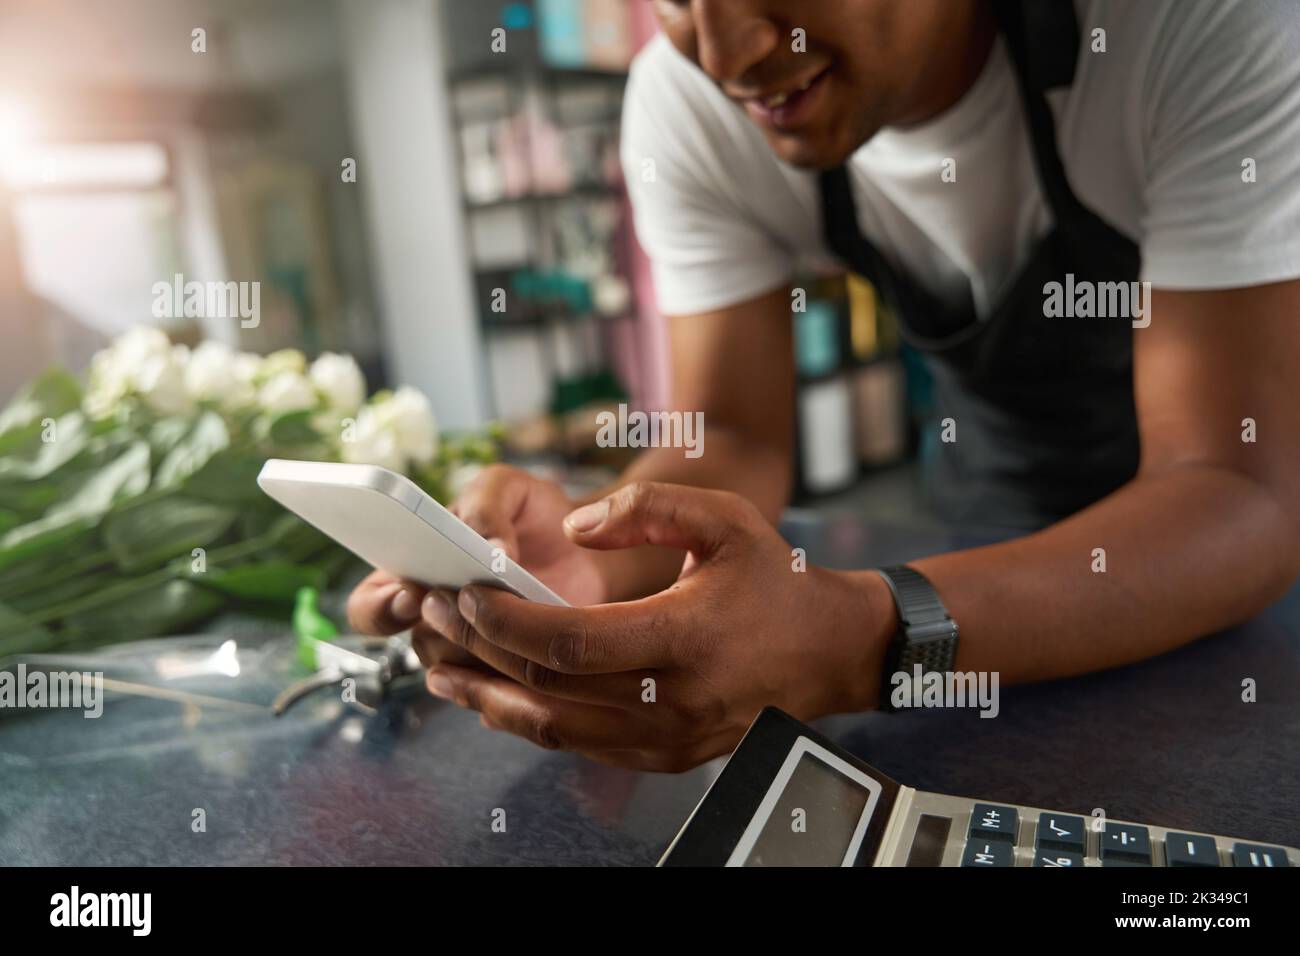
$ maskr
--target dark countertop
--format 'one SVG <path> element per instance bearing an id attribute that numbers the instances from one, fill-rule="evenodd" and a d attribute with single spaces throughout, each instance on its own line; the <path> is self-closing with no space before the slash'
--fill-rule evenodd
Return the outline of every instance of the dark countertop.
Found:
<path id="1" fill-rule="evenodd" d="M 656 860 L 716 774 L 720 761 L 674 777 L 603 768 L 573 755 L 541 751 L 516 738 L 482 729 L 475 715 L 436 701 L 415 684 L 393 695 L 373 718 L 359 714 L 323 690 L 276 720 L 267 714 L 110 694 L 97 721 L 73 711 L 0 711 L 0 864 L 650 864 Z M 1299 587 L 1253 622 L 1147 663 L 1107 674 L 1003 691 L 998 718 L 981 720 L 972 710 L 842 716 L 819 722 L 821 730 L 892 777 L 921 789 L 1084 813 L 1102 807 L 1109 816 L 1300 847 L 1300 591 Z M 926 533 L 791 512 L 785 535 L 819 563 L 843 567 L 888 563 L 989 540 L 987 536 Z M 287 630 L 263 629 L 229 634 L 237 641 L 241 674 L 169 679 L 165 685 L 264 705 L 292 678 L 293 641 Z M 161 683 L 159 657 L 182 668 L 221 642 L 210 637 L 129 646 L 61 666 L 97 669 L 119 679 Z M 1256 679 L 1258 703 L 1241 702 L 1241 681 Z M 206 814 L 206 832 L 193 832 L 194 810 Z M 492 830 L 497 810 L 505 810 L 505 833 Z"/>

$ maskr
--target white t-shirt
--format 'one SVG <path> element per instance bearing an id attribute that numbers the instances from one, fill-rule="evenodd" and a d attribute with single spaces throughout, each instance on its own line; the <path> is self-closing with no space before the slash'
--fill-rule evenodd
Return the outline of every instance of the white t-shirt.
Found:
<path id="1" fill-rule="evenodd" d="M 1295 0 L 1075 0 L 1084 45 L 1072 87 L 1048 94 L 1057 120 L 1058 147 L 1072 188 L 1084 204 L 1141 245 L 1142 279 L 1166 289 L 1224 289 L 1300 277 L 1300 4 Z M 771 151 L 759 129 L 662 35 L 646 46 L 633 65 L 624 108 L 622 156 L 641 242 L 652 260 L 660 309 L 667 314 L 692 314 L 745 301 L 787 282 L 798 266 L 836 267 L 822 237 L 816 174 L 786 165 Z M 1012 65 L 1000 38 L 977 82 L 958 103 L 934 120 L 907 130 L 884 129 L 851 155 L 849 167 L 863 233 L 936 296 L 955 303 L 968 282 L 979 314 L 986 316 L 1052 219 L 1036 175 Z M 1105 29 L 1105 53 L 1090 52 L 1093 29 Z M 943 182 L 944 160 L 955 160 L 956 182 Z"/>

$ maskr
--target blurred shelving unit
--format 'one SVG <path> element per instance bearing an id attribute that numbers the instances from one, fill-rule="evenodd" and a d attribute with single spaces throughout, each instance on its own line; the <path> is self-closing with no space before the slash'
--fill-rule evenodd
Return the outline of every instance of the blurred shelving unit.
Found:
<path id="1" fill-rule="evenodd" d="M 584 441 L 563 419 L 577 410 L 624 397 L 611 371 L 611 325 L 635 320 L 626 247 L 627 207 L 617 152 L 622 97 L 633 45 L 624 4 L 599 0 L 539 0 L 535 2 L 444 4 L 445 33 L 449 45 L 446 81 L 458 157 L 466 243 L 478 309 L 491 414 L 516 428 L 524 445 L 551 445 L 576 457 Z"/>
<path id="2" fill-rule="evenodd" d="M 874 287 L 861 277 L 850 275 L 806 276 L 794 285 L 800 295 L 792 309 L 796 362 L 797 493 L 802 501 L 846 492 L 871 473 L 892 470 L 908 458 L 915 448 L 916 414 L 925 407 L 924 377 L 912 373 L 899 337 L 895 318 L 879 300 Z"/>

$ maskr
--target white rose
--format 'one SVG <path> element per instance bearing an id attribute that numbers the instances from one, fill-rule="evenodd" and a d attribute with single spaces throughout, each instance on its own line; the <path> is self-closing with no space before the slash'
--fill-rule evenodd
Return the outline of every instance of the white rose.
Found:
<path id="1" fill-rule="evenodd" d="M 299 374 L 305 374 L 307 367 L 305 356 L 301 351 L 294 349 L 282 349 L 274 352 L 262 359 L 257 373 L 259 381 L 268 381 L 283 372 L 291 372 Z"/>
<path id="2" fill-rule="evenodd" d="M 152 358 L 169 358 L 174 348 L 166 334 L 160 329 L 150 326 L 134 326 L 111 343 L 110 348 L 120 359 L 129 365 L 142 362 Z"/>
<path id="3" fill-rule="evenodd" d="M 119 352 L 110 347 L 98 352 L 92 357 L 88 380 L 88 387 L 83 400 L 83 410 L 93 419 L 101 419 L 111 415 L 120 402 L 128 395 L 131 389 L 131 379 L 130 370 Z"/>
<path id="4" fill-rule="evenodd" d="M 438 448 L 438 433 L 430 404 L 423 394 L 411 387 L 402 387 L 390 396 L 363 407 L 357 415 L 355 425 L 343 442 L 342 453 L 345 461 L 380 465 L 405 474 L 413 463 L 425 464 L 433 460 Z"/>
<path id="5" fill-rule="evenodd" d="M 206 340 L 196 348 L 186 366 L 185 377 L 187 390 L 194 399 L 202 401 L 219 400 L 231 387 L 235 381 L 234 352 L 227 346 L 214 340 Z"/>
<path id="6" fill-rule="evenodd" d="M 291 371 L 283 371 L 276 374 L 264 383 L 258 391 L 258 403 L 267 412 L 277 415 L 317 407 L 318 401 L 313 385 L 303 374 Z"/>
<path id="7" fill-rule="evenodd" d="M 439 437 L 436 423 L 429 400 L 419 391 L 409 386 L 401 386 L 389 399 L 374 406 L 381 417 L 395 432 L 400 450 L 411 461 L 423 464 L 430 462 L 438 451 Z"/>
<path id="8" fill-rule="evenodd" d="M 185 387 L 185 371 L 190 355 L 185 346 L 174 346 L 160 329 L 139 325 L 129 330 L 93 357 L 83 409 L 93 418 L 107 418 L 128 396 L 137 395 L 154 411 L 160 414 L 182 414 L 191 410 L 192 405 Z"/>
<path id="9" fill-rule="evenodd" d="M 309 378 L 324 398 L 329 409 L 346 414 L 354 413 L 366 399 L 366 383 L 360 368 L 351 356 L 327 352 L 317 358 L 310 367 Z"/>
<path id="10" fill-rule="evenodd" d="M 391 424 L 382 419 L 375 406 L 368 406 L 361 409 L 358 415 L 350 437 L 341 444 L 344 462 L 375 465 L 399 472 L 406 472 L 406 460 L 399 446 L 397 435 Z"/>
<path id="11" fill-rule="evenodd" d="M 193 405 L 185 386 L 185 370 L 189 350 L 182 346 L 178 346 L 161 355 L 151 355 L 134 367 L 134 390 L 152 410 L 161 415 L 179 415 L 192 411 Z"/>
<path id="12" fill-rule="evenodd" d="M 185 384 L 187 392 L 193 400 L 214 402 L 226 410 L 247 407 L 256 400 L 256 391 L 251 381 L 260 360 L 255 356 L 239 355 L 222 343 L 207 339 L 195 349 L 185 367 Z"/>
<path id="13" fill-rule="evenodd" d="M 255 380 L 259 373 L 263 361 L 260 355 L 252 353 L 238 353 L 234 359 L 234 367 L 237 378 L 241 381 L 251 383 Z"/>

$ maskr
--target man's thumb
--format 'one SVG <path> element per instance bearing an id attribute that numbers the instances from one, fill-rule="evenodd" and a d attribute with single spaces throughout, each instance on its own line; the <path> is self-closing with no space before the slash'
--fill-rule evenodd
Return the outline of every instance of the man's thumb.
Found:
<path id="1" fill-rule="evenodd" d="M 564 521 L 565 532 L 576 544 L 597 549 L 619 549 L 649 544 L 685 550 L 701 555 L 712 553 L 735 525 L 729 520 L 733 512 L 729 495 L 716 491 L 656 482 L 636 482 L 569 514 Z"/>

